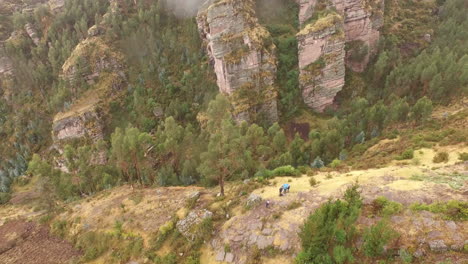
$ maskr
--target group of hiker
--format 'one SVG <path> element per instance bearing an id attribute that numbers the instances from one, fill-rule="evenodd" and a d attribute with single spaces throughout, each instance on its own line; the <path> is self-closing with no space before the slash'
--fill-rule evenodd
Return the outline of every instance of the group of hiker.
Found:
<path id="1" fill-rule="evenodd" d="M 284 184 L 280 187 L 279 192 L 279 196 L 282 196 L 286 194 L 287 193 L 289 193 L 290 189 L 290 185 L 286 183 L 287 184 Z M 271 201 L 267 200 L 265 205 L 266 205 L 267 208 L 271 207 L 270 206 L 270 202 Z"/>

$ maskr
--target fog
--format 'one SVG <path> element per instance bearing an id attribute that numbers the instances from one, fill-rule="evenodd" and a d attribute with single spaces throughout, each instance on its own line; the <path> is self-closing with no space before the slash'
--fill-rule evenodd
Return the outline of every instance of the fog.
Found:
<path id="1" fill-rule="evenodd" d="M 180 18 L 184 18 L 191 17 L 197 14 L 198 9 L 201 4 L 207 0 L 166 0 L 168 9 L 172 11 L 176 16 Z"/>

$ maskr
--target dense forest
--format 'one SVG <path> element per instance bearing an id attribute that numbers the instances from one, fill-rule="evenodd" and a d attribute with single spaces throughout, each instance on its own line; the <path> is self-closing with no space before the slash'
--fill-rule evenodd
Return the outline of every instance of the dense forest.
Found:
<path id="1" fill-rule="evenodd" d="M 434 106 L 446 104 L 468 92 L 468 59 L 466 2 L 462 0 L 439 1 L 435 4 L 413 1 L 387 1 L 383 33 L 378 52 L 365 72 L 347 74 L 345 88 L 338 96 L 340 107 L 319 115 L 322 125 L 313 127 L 307 135 L 289 135 L 285 129 L 289 121 L 311 111 L 300 102 L 299 94 L 296 33 L 299 29 L 296 4 L 287 0 L 283 1 L 287 8 L 272 11 L 259 2 L 260 21 L 271 33 L 279 60 L 276 80 L 279 92 L 280 123 L 237 124 L 230 114 L 230 105 L 226 97 L 217 92 L 216 79 L 200 38 L 195 19 L 175 17 L 162 1 L 122 1 L 120 9 L 108 12 L 112 8 L 107 0 L 67 0 L 62 12 L 55 14 L 43 5 L 31 13 L 16 13 L 2 17 L 17 35 L 5 43 L 2 52 L 11 58 L 15 75 L 2 81 L 0 105 L 0 134 L 3 139 L 0 148 L 0 187 L 2 202 L 7 200 L 10 184 L 23 175 L 40 176 L 46 189 L 54 190 L 47 193 L 63 200 L 73 199 L 125 183 L 147 186 L 191 185 L 196 184 L 211 186 L 230 180 L 241 180 L 256 177 L 269 178 L 278 171 L 293 174 L 311 167 L 335 166 L 359 156 L 379 138 L 398 136 L 395 128 L 402 124 L 415 127 L 424 126 Z M 67 80 L 62 77 L 62 67 L 78 44 L 85 40 L 94 24 L 105 28 L 103 39 L 121 54 L 125 63 L 126 86 L 106 101 L 107 111 L 105 134 L 99 141 L 75 140 L 67 142 L 59 152 L 50 137 L 54 114 L 68 111 L 79 98 L 88 95 L 87 90 L 100 89 L 81 78 Z M 29 23 L 37 28 L 37 43 L 20 31 Z M 90 71 L 84 58 L 77 57 L 80 76 Z M 67 170 L 58 170 L 56 160 L 63 157 Z M 411 5 L 428 5 L 424 12 L 416 12 Z M 432 32 L 429 42 L 420 38 L 423 32 Z M 105 163 L 94 162 L 97 156 L 104 156 Z M 155 117 L 155 108 L 164 114 Z M 393 27 L 397 22 L 409 27 Z"/>

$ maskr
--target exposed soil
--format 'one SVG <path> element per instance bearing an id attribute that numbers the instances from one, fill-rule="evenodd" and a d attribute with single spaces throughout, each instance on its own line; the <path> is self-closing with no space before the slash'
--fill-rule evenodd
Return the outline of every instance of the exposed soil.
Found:
<path id="1" fill-rule="evenodd" d="M 80 256 L 80 252 L 73 247 L 71 243 L 51 234 L 48 227 L 31 222 L 20 220 L 16 220 L 7 223 L 0 227 L 0 263 L 5 264 L 14 264 L 18 263 L 25 264 L 44 264 L 67 263 Z"/>

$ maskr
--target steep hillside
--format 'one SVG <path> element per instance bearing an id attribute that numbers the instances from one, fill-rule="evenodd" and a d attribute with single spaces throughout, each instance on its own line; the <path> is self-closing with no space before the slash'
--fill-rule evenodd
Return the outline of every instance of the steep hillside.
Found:
<path id="1" fill-rule="evenodd" d="M 79 0 L 0 0 L 0 221 L 0 263 L 245 263 L 467 263 L 468 66 L 468 4 L 463 0 Z M 291 191 L 279 196 L 281 185 L 290 183 Z"/>

